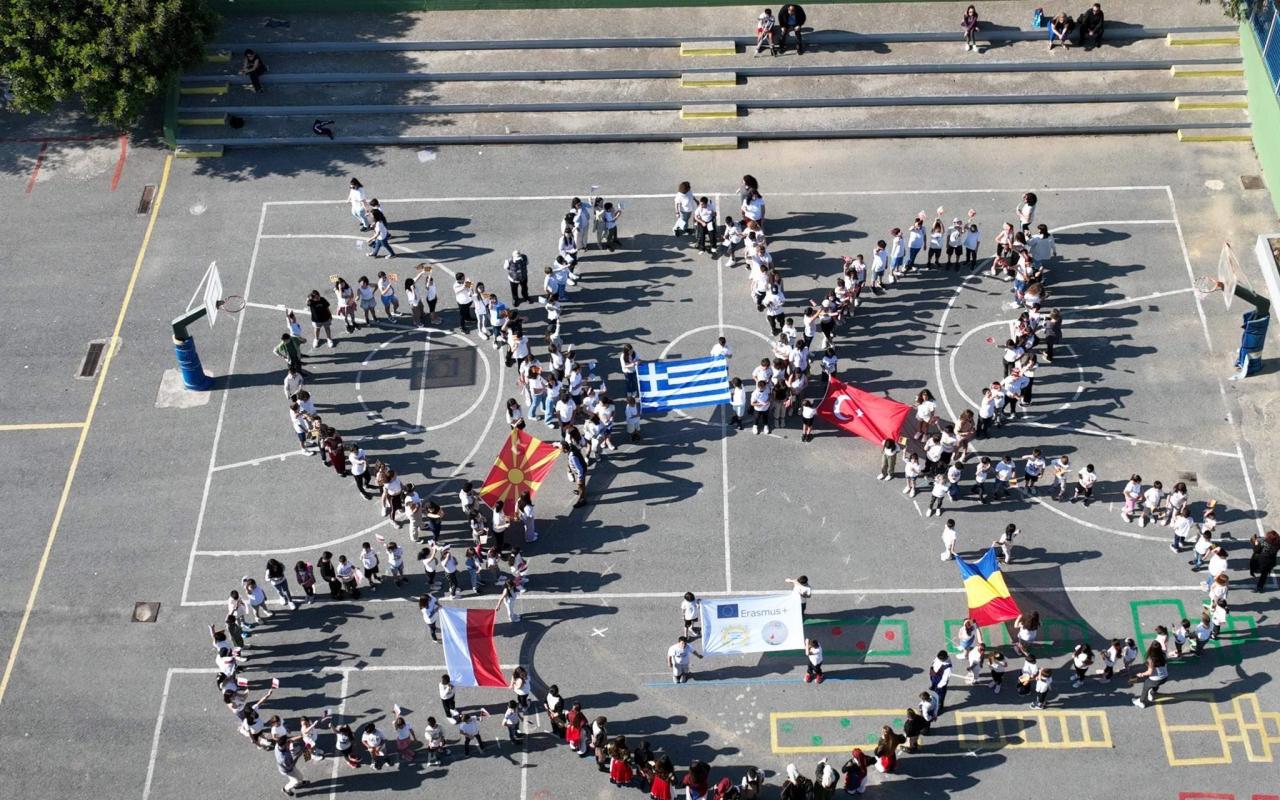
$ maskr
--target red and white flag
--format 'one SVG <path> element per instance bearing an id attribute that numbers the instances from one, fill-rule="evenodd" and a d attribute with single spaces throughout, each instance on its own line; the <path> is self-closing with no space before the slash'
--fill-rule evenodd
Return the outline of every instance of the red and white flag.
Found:
<path id="1" fill-rule="evenodd" d="M 911 406 L 861 390 L 832 377 L 825 396 L 818 409 L 818 415 L 832 424 L 850 433 L 867 439 L 878 445 L 887 440 L 898 440 L 901 427 L 911 411 Z"/>
<path id="2" fill-rule="evenodd" d="M 494 627 L 496 620 L 496 609 L 471 609 L 451 606 L 441 608 L 440 617 L 446 665 L 452 683 L 456 686 L 481 686 L 504 687 L 508 685 L 500 667 L 494 639 Z"/>

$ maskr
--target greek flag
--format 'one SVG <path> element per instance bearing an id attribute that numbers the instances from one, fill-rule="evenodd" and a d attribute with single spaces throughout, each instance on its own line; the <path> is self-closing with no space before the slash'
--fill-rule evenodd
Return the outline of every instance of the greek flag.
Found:
<path id="1" fill-rule="evenodd" d="M 727 360 L 724 356 L 707 356 L 698 358 L 653 362 L 642 362 L 637 368 L 641 407 L 645 412 L 659 412 L 673 409 L 726 404 L 730 402 L 730 393 Z"/>

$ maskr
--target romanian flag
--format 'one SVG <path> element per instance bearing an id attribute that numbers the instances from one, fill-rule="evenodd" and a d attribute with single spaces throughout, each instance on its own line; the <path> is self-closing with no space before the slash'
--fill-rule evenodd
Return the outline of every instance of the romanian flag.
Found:
<path id="1" fill-rule="evenodd" d="M 557 446 L 543 442 L 520 429 L 514 429 L 501 449 L 480 491 L 480 498 L 492 508 L 500 501 L 507 501 L 507 511 L 510 512 L 522 492 L 535 493 L 550 470 L 561 451 Z"/>
<path id="2" fill-rule="evenodd" d="M 957 560 L 967 597 L 970 617 L 980 626 L 986 626 L 1017 618 L 1021 612 L 1011 596 L 999 567 L 996 550 L 992 548 L 977 562 L 969 562 L 962 559 Z"/>

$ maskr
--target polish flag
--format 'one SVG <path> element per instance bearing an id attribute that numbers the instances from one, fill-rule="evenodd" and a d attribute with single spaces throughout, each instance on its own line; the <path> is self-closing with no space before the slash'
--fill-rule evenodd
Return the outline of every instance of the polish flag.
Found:
<path id="1" fill-rule="evenodd" d="M 481 686 L 504 687 L 508 685 L 500 667 L 494 639 L 494 627 L 496 620 L 496 609 L 472 609 L 450 606 L 439 609 L 447 671 L 454 686 Z"/>

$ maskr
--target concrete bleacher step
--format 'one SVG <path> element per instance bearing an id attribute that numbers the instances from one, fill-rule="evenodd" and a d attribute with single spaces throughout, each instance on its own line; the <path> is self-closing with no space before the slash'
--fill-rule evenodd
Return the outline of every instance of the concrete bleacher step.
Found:
<path id="1" fill-rule="evenodd" d="M 624 101 L 696 103 L 726 101 L 786 100 L 793 98 L 831 98 L 864 97 L 889 102 L 904 95 L 903 79 L 895 75 L 809 77 L 800 81 L 786 76 L 760 77 L 715 87 L 682 87 L 677 79 L 636 80 L 619 83 L 582 81 L 547 81 L 535 85 L 455 82 L 431 84 L 406 84 L 350 83 L 325 85 L 321 94 L 314 85 L 279 85 L 260 95 L 235 86 L 227 95 L 182 97 L 179 104 L 183 113 L 232 109 L 268 109 L 281 106 L 310 107 L 319 115 L 350 106 L 402 106 L 585 102 L 592 103 Z M 1142 72 L 1068 73 L 1039 73 L 1030 83 L 1025 75 L 1014 73 L 969 74 L 924 74 L 912 77 L 907 90 L 914 97 L 944 96 L 969 97 L 1029 95 L 1094 96 L 1103 103 L 1116 94 L 1163 93 L 1172 96 L 1244 91 L 1244 80 L 1177 78 L 1162 70 Z"/>
<path id="2" fill-rule="evenodd" d="M 879 34 L 827 30 L 806 34 L 807 54 L 755 55 L 751 36 L 623 36 L 605 39 L 568 38 L 435 41 L 354 39 L 346 42 L 267 41 L 250 44 L 271 63 L 264 94 L 245 92 L 237 63 L 220 59 L 247 46 L 228 42 L 212 46 L 209 60 L 181 78 L 177 138 L 193 152 L 258 144 L 329 145 L 309 129 L 314 118 L 333 119 L 337 144 L 407 144 L 667 141 L 688 149 L 735 148 L 752 140 L 884 137 L 1175 134 L 1187 141 L 1231 141 L 1249 133 L 1237 29 L 1224 25 L 1149 28 L 1109 23 L 1107 44 L 1099 48 L 1048 51 L 1042 31 L 995 26 L 992 44 L 968 52 L 954 30 Z M 241 128 L 224 125 L 230 114 L 246 120 Z M 653 26 L 654 32 L 670 34 L 676 26 Z M 265 37 L 294 35 L 267 31 Z"/>
<path id="3" fill-rule="evenodd" d="M 684 119 L 677 110 L 616 111 L 539 113 L 519 112 L 389 115 L 379 114 L 333 115 L 337 142 L 414 141 L 433 136 L 463 140 L 488 136 L 527 137 L 530 142 L 542 137 L 605 141 L 676 141 L 691 133 L 771 138 L 775 133 L 793 138 L 821 138 L 824 133 L 832 138 L 942 136 L 1020 135 L 1036 133 L 1168 133 L 1205 127 L 1224 128 L 1249 125 L 1243 110 L 1206 111 L 1190 120 L 1168 101 L 1155 103 L 1115 103 L 1095 106 L 1087 119 L 1081 117 L 1079 105 L 1055 104 L 1022 107 L 1012 116 L 1007 105 L 812 109 L 799 112 L 793 109 L 753 109 L 732 117 Z M 190 135 L 201 142 L 225 144 L 317 138 L 310 133 L 311 116 L 250 118 L 244 127 L 211 137 L 208 130 Z"/>
<path id="4" fill-rule="evenodd" d="M 309 52 L 367 53 L 393 51 L 507 50 L 520 51 L 552 49 L 650 48 L 659 49 L 711 42 L 732 42 L 740 46 L 754 44 L 755 36 L 747 34 L 698 36 L 680 35 L 648 35 L 596 37 L 546 36 L 539 38 L 434 39 L 418 40 L 405 38 L 373 39 L 277 41 L 232 41 L 209 44 L 208 49 L 213 52 L 226 50 L 238 52 L 252 47 L 264 55 Z M 958 30 L 880 31 L 861 32 L 834 30 L 814 31 L 806 25 L 805 40 L 816 46 L 870 46 L 909 43 L 945 43 L 962 41 Z M 1107 24 L 1107 44 L 1128 44 L 1145 40 L 1165 40 L 1170 37 L 1231 36 L 1239 30 L 1231 24 L 1147 26 L 1112 20 Z M 1000 44 L 1045 40 L 1043 29 L 1023 29 L 988 25 L 979 33 L 978 42 Z"/>
<path id="5" fill-rule="evenodd" d="M 1171 64 L 1181 59 L 1239 58 L 1239 47 L 1222 46 L 1170 49 L 1162 40 L 1143 40 L 1120 47 L 1106 46 L 1090 50 L 1051 51 L 1035 42 L 969 53 L 958 41 L 946 44 L 900 44 L 885 48 L 866 47 L 810 48 L 800 57 L 792 48 L 777 56 L 754 55 L 754 48 L 735 53 L 681 58 L 679 48 L 651 49 L 547 49 L 525 52 L 484 50 L 428 51 L 378 51 L 370 53 L 294 52 L 269 57 L 268 85 L 281 75 L 292 74 L 362 72 L 368 74 L 410 72 L 506 72 L 535 69 L 545 71 L 616 69 L 621 65 L 631 69 L 681 69 L 691 67 L 731 70 L 738 67 L 771 64 L 784 66 L 897 64 L 904 65 L 956 63 L 971 64 L 1006 61 L 1086 64 L 1123 61 L 1162 61 Z M 220 76 L 233 81 L 244 81 L 237 73 L 240 64 L 205 64 L 192 69 L 188 75 Z"/>
<path id="6" fill-rule="evenodd" d="M 1180 142 L 1203 143 L 1252 142 L 1250 127 L 1223 127 L 1219 128 L 1209 127 L 1185 128 L 1177 130 L 1177 137 Z"/>

